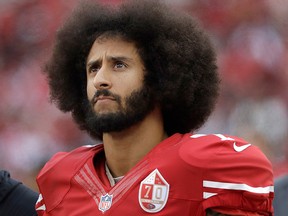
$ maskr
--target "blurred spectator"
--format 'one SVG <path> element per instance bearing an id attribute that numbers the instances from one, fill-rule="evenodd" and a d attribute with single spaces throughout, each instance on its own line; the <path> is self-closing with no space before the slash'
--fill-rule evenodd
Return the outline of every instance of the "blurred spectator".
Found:
<path id="1" fill-rule="evenodd" d="M 28 185 L 34 187 L 35 181 L 35 176 L 39 169 L 56 151 L 72 149 L 75 146 L 87 142 L 88 138 L 79 131 L 69 117 L 61 113 L 54 107 L 49 104 L 48 91 L 47 84 L 41 72 L 41 68 L 46 55 L 46 50 L 52 41 L 55 30 L 60 24 L 61 20 L 65 14 L 71 10 L 75 1 L 55 1 L 40 0 L 40 1 L 31 0 L 21 1 L 0 1 L 0 6 L 1 10 L 0 17 L 0 93 L 1 100 L 0 107 L 0 167 L 10 170 L 14 177 L 21 180 Z"/>
<path id="2" fill-rule="evenodd" d="M 288 175 L 287 175 L 280 177 L 275 180 L 275 197 L 273 203 L 274 210 L 275 216 L 286 216 L 288 211 Z"/>

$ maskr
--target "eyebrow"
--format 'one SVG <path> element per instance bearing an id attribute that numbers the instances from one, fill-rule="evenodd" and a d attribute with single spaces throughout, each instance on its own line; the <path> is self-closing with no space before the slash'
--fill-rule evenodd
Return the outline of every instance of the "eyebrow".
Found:
<path id="1" fill-rule="evenodd" d="M 108 61 L 117 62 L 117 61 L 132 62 L 133 60 L 134 59 L 124 56 L 108 56 L 107 59 L 108 57 Z M 100 64 L 102 61 L 102 59 L 97 59 L 95 60 L 90 61 L 87 63 L 87 67 L 91 67 L 91 66 Z"/>

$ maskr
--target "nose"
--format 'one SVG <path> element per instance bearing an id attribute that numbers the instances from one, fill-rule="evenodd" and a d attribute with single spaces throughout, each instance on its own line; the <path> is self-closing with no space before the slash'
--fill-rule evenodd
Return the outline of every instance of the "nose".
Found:
<path id="1" fill-rule="evenodd" d="M 107 89 L 111 88 L 112 83 L 111 83 L 110 79 L 109 72 L 106 68 L 102 67 L 98 70 L 98 71 L 94 78 L 93 82 L 96 89 L 98 90 L 103 89 Z"/>

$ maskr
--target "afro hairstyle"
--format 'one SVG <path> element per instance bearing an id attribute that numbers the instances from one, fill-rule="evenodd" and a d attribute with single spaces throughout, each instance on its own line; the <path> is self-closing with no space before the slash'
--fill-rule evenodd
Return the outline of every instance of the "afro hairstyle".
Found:
<path id="1" fill-rule="evenodd" d="M 53 51 L 51 56 L 47 62 L 44 69 L 49 84 L 51 101 L 55 103 L 62 112 L 71 112 L 73 118 L 81 130 L 87 130 L 86 117 L 88 102 L 86 88 L 87 83 L 86 76 L 86 59 L 93 44 L 96 39 L 107 32 L 111 35 L 120 35 L 127 40 L 132 41 L 136 44 L 139 54 L 143 61 L 146 72 L 144 83 L 153 92 L 155 100 L 161 107 L 164 123 L 164 129 L 169 136 L 175 133 L 186 133 L 200 128 L 205 122 L 213 110 L 215 106 L 219 90 L 219 79 L 217 71 L 215 52 L 207 35 L 195 19 L 185 12 L 174 9 L 159 1 L 136 0 L 124 2 L 117 6 L 110 6 L 88 1 L 81 2 L 59 29 L 56 35 Z M 93 135 L 97 138 L 102 139 L 101 134 Z"/>

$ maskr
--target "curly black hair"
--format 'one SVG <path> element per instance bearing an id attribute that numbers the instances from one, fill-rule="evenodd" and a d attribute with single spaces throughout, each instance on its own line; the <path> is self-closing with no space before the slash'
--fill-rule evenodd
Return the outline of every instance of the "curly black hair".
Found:
<path id="1" fill-rule="evenodd" d="M 215 52 L 208 37 L 198 24 L 196 20 L 182 11 L 172 9 L 159 1 L 136 0 L 123 3 L 117 7 L 107 6 L 86 1 L 81 3 L 74 11 L 57 33 L 52 55 L 44 70 L 49 82 L 51 99 L 63 112 L 71 112 L 74 119 L 81 129 L 88 130 L 85 120 L 88 100 L 86 90 L 86 59 L 92 45 L 96 38 L 108 32 L 120 35 L 137 44 L 139 54 L 143 61 L 147 73 L 144 82 L 152 91 L 161 107 L 164 121 L 164 128 L 168 135 L 176 133 L 185 133 L 197 129 L 202 126 L 214 108 L 219 90 L 219 79 L 217 71 Z"/>

